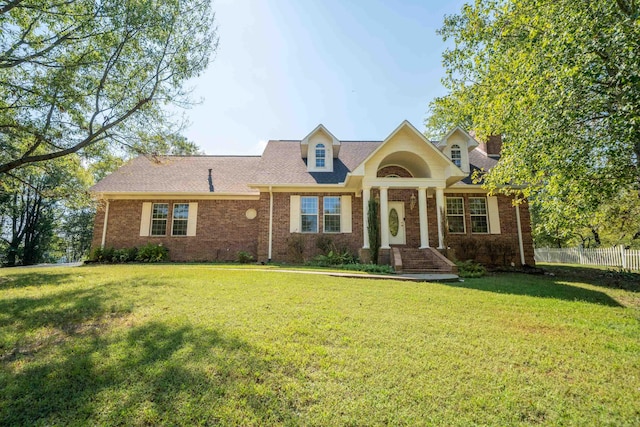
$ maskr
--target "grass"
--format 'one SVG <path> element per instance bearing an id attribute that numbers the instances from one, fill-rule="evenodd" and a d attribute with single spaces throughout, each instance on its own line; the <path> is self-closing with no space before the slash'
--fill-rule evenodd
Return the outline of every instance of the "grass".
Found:
<path id="1" fill-rule="evenodd" d="M 640 288 L 615 286 L 618 280 L 593 269 L 547 267 L 554 275 L 536 276 L 504 274 L 446 284 L 414 283 L 223 268 L 207 265 L 127 265 L 0 270 L 0 425 L 210 425 L 631 425 L 640 425 Z M 623 276 L 633 282 L 637 275 Z"/>

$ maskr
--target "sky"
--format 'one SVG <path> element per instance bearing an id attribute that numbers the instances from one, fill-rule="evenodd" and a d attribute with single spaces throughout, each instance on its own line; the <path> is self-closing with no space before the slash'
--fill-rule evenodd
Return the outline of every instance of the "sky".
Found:
<path id="1" fill-rule="evenodd" d="M 190 125 L 183 133 L 209 155 L 242 154 L 260 154 L 269 139 L 302 139 L 321 122 L 338 140 L 383 140 L 405 119 L 422 131 L 429 101 L 446 93 L 440 81 L 444 74 L 441 55 L 446 46 L 436 30 L 441 27 L 445 15 L 457 13 L 464 2 L 460 0 L 449 1 L 389 0 L 214 0 L 219 41 L 219 47 L 206 72 L 189 83 L 197 104 L 185 112 Z"/>

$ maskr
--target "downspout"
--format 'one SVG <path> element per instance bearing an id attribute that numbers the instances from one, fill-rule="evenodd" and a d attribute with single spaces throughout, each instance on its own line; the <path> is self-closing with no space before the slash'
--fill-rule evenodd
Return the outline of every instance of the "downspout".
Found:
<path id="1" fill-rule="evenodd" d="M 269 208 L 269 226 L 268 249 L 268 262 L 271 262 L 272 258 L 272 248 L 273 226 L 273 195 L 272 188 L 273 187 L 269 186 L 270 207 Z"/>
<path id="2" fill-rule="evenodd" d="M 106 240 L 107 227 L 109 210 L 109 200 L 107 199 L 106 203 L 104 220 L 101 244 L 101 248 L 103 249 L 105 248 Z"/>
<path id="3" fill-rule="evenodd" d="M 521 265 L 525 265 L 525 261 L 522 231 L 519 204 L 515 205 L 516 211 L 516 219 L 517 225 L 518 239 L 519 249 L 520 255 Z"/>

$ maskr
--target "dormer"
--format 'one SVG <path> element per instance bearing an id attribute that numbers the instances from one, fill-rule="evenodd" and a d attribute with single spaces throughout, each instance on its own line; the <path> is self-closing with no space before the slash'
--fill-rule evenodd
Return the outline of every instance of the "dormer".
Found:
<path id="1" fill-rule="evenodd" d="M 320 124 L 301 141 L 301 157 L 306 160 L 308 172 L 333 172 L 333 159 L 338 157 L 340 146 L 340 141 L 334 136 L 321 124 Z"/>
<path id="2" fill-rule="evenodd" d="M 437 145 L 440 150 L 458 167 L 464 172 L 470 173 L 469 152 L 478 147 L 478 142 L 467 132 L 460 127 L 456 127 L 445 136 Z"/>

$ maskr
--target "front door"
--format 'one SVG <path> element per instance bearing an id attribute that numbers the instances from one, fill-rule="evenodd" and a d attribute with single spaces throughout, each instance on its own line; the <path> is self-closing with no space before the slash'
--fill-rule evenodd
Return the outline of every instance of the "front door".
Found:
<path id="1" fill-rule="evenodd" d="M 391 201 L 388 203 L 389 209 L 388 215 L 389 223 L 389 244 L 394 245 L 402 245 L 406 244 L 405 227 L 404 202 L 398 201 Z"/>

